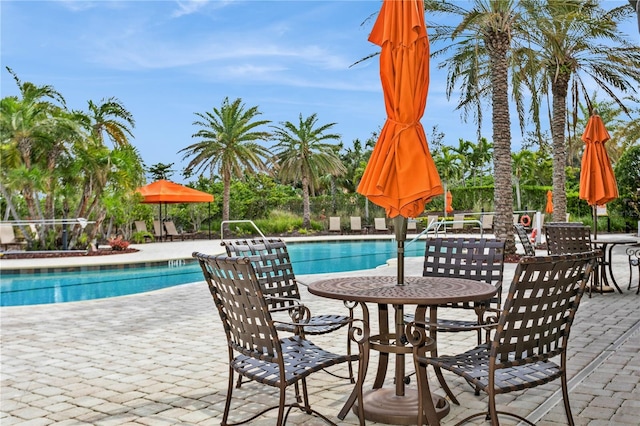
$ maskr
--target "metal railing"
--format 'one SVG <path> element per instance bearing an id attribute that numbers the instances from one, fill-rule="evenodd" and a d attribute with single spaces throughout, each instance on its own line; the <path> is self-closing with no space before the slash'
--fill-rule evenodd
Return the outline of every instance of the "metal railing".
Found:
<path id="1" fill-rule="evenodd" d="M 225 224 L 234 223 L 250 223 L 254 228 L 262 237 L 264 239 L 266 239 L 266 237 L 263 233 L 252 220 L 225 220 L 227 221 L 222 221 L 220 227 L 221 225 L 220 235 L 222 240 L 224 239 L 224 235 L 223 234 L 224 230 L 224 226 Z"/>

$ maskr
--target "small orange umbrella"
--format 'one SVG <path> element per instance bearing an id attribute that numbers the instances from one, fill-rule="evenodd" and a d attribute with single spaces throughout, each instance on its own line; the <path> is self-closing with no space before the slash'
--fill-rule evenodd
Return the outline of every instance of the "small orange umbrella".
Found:
<path id="1" fill-rule="evenodd" d="M 599 115 L 592 115 L 589 119 L 585 130 L 581 138 L 585 143 L 585 148 L 582 159 L 582 164 L 580 177 L 579 198 L 586 200 L 588 204 L 592 206 L 594 214 L 594 236 L 597 237 L 596 210 L 596 205 L 602 205 L 618 197 L 618 190 L 616 181 L 609 157 L 605 148 L 605 144 L 610 137 L 604 123 Z"/>
<path id="2" fill-rule="evenodd" d="M 368 40 L 382 47 L 380 58 L 380 75 L 384 95 L 387 118 L 359 185 L 358 192 L 370 199 L 374 203 L 385 208 L 388 217 L 416 217 L 424 211 L 425 204 L 432 198 L 443 193 L 440 178 L 428 148 L 426 137 L 420 121 L 425 109 L 429 80 L 429 43 L 425 27 L 423 3 L 418 0 L 404 1 L 385 0 Z"/>
<path id="3" fill-rule="evenodd" d="M 452 213 L 454 210 L 452 206 L 452 195 L 450 191 L 447 191 L 446 196 L 446 205 L 445 209 L 446 213 Z"/>
<path id="4" fill-rule="evenodd" d="M 545 209 L 545 212 L 549 214 L 553 213 L 553 208 L 552 195 L 552 191 L 550 190 L 548 190 L 546 195 L 547 197 L 547 201 Z"/>

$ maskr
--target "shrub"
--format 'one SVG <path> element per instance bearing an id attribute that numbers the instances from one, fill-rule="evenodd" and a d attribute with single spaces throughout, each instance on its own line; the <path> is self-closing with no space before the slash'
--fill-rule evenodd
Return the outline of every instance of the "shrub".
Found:
<path id="1" fill-rule="evenodd" d="M 122 238 L 122 236 L 118 236 L 114 238 L 113 237 L 108 240 L 108 244 L 111 246 L 112 250 L 119 251 L 123 251 L 127 249 L 130 243 Z"/>

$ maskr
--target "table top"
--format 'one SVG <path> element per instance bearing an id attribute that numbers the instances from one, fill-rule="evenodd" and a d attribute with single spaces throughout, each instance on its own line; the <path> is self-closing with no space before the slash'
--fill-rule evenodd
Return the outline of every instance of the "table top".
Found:
<path id="1" fill-rule="evenodd" d="M 594 244 L 632 244 L 639 243 L 640 241 L 639 239 L 635 238 L 615 238 L 599 237 L 590 241 Z"/>
<path id="2" fill-rule="evenodd" d="M 495 286 L 480 281 L 458 278 L 405 276 L 405 285 L 397 285 L 397 276 L 364 276 L 362 277 L 347 277 L 335 278 L 317 281 L 309 284 L 309 292 L 315 295 L 333 299 L 386 304 L 402 304 L 435 305 L 456 302 L 479 301 L 488 299 L 495 294 L 497 290 Z"/>

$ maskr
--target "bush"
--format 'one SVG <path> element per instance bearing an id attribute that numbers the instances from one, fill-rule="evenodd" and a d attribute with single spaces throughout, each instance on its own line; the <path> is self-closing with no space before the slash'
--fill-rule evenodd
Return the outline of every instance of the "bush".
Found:
<path id="1" fill-rule="evenodd" d="M 114 251 L 122 251 L 126 250 L 129 246 L 130 243 L 122 238 L 122 236 L 116 236 L 118 237 L 108 239 L 108 243 Z"/>

